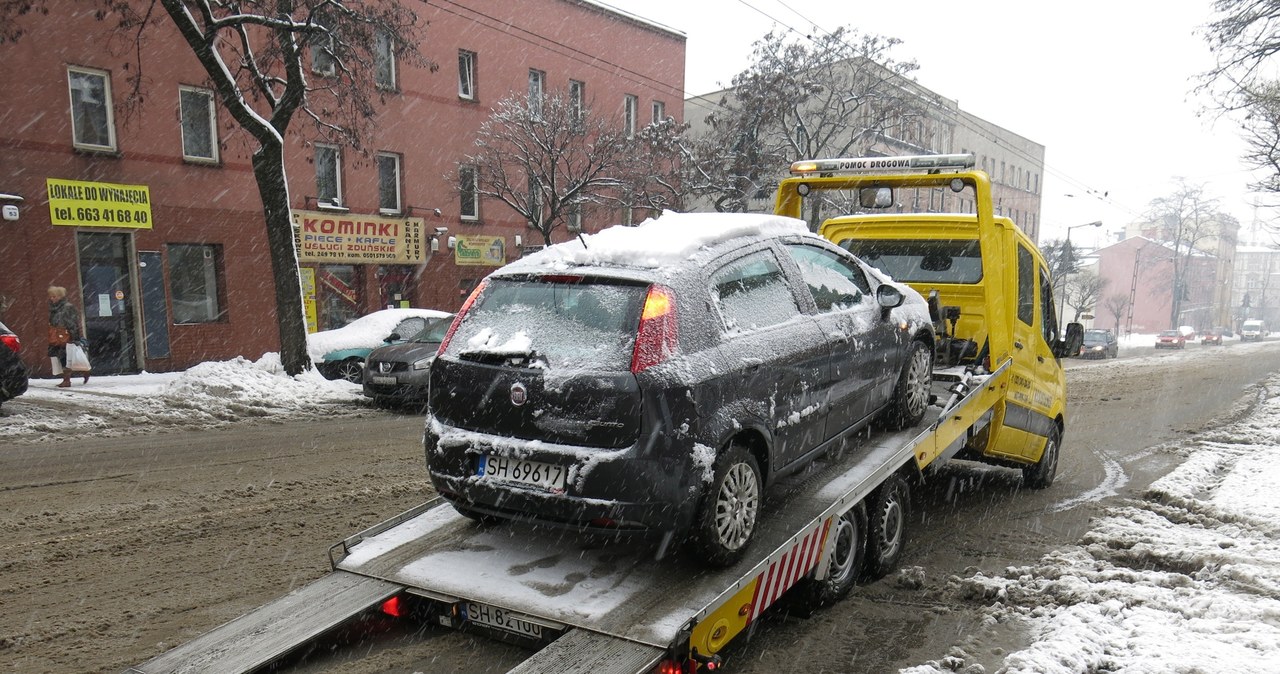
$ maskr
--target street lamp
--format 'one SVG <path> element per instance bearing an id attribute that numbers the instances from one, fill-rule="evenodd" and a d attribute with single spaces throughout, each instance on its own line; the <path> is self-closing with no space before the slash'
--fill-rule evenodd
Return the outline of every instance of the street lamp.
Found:
<path id="1" fill-rule="evenodd" d="M 1062 300 L 1059 304 L 1058 329 L 1061 336 L 1063 327 L 1063 321 L 1067 291 L 1067 279 L 1070 272 L 1069 266 L 1063 273 L 1063 295 Z M 1103 225 L 1102 221 L 1093 221 L 1093 222 L 1067 227 L 1067 233 L 1065 241 L 1063 254 L 1068 255 L 1072 255 L 1070 244 L 1072 230 L 1077 228 L 1086 227 L 1099 227 Z M 1070 260 L 1074 265 L 1074 259 Z"/>

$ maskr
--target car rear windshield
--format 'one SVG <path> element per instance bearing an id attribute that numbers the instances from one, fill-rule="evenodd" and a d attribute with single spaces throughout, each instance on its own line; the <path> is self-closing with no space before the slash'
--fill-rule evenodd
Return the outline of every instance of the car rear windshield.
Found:
<path id="1" fill-rule="evenodd" d="M 853 253 L 867 263 L 900 282 L 975 284 L 982 280 L 983 274 L 980 246 L 977 240 L 896 240 L 874 239 L 849 239 L 839 242 L 840 246 Z"/>
<path id="2" fill-rule="evenodd" d="M 491 279 L 481 296 L 465 317 L 445 354 L 464 360 L 495 363 L 512 363 L 545 368 L 575 368 L 612 371 L 629 370 L 640 313 L 648 286 L 606 282 L 535 279 Z"/>

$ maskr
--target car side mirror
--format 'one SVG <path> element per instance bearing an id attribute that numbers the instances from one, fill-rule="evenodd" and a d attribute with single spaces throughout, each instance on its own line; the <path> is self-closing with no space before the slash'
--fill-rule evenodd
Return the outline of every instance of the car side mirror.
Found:
<path id="1" fill-rule="evenodd" d="M 905 297 L 899 289 L 889 284 L 881 284 L 876 291 L 876 299 L 882 311 L 882 320 L 887 318 L 891 309 L 901 306 L 905 300 Z"/>
<path id="2" fill-rule="evenodd" d="M 1082 324 L 1078 323 L 1069 323 L 1066 327 L 1066 334 L 1064 339 L 1058 340 L 1054 343 L 1052 350 L 1053 354 L 1056 358 L 1062 358 L 1074 354 L 1078 354 L 1083 343 L 1084 329 Z"/>
<path id="3" fill-rule="evenodd" d="M 390 344 L 402 340 L 402 337 L 397 333 L 393 332 L 384 339 L 384 342 Z"/>

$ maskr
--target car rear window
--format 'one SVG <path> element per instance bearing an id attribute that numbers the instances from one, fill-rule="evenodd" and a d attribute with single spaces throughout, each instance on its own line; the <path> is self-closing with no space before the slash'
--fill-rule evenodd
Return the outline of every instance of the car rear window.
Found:
<path id="1" fill-rule="evenodd" d="M 838 244 L 857 256 L 865 262 L 900 282 L 975 284 L 982 280 L 983 274 L 980 246 L 978 240 L 896 240 L 874 239 L 845 239 Z"/>
<path id="2" fill-rule="evenodd" d="M 499 363 L 514 362 L 545 368 L 576 368 L 596 370 L 629 370 L 640 311 L 648 289 L 647 285 L 537 279 L 496 279 L 491 279 L 481 296 L 462 322 L 446 350 L 446 355 L 465 360 Z"/>

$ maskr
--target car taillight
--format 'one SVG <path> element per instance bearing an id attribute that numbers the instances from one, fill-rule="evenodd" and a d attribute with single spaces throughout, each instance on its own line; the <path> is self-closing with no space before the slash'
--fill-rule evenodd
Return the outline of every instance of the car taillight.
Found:
<path id="1" fill-rule="evenodd" d="M 446 350 L 452 338 L 463 320 L 475 302 L 483 291 L 487 284 L 487 278 L 477 285 L 456 315 L 449 328 L 437 351 L 437 356 L 442 355 Z"/>
<path id="2" fill-rule="evenodd" d="M 14 353 L 18 353 L 21 349 L 21 345 L 16 335 L 7 335 L 9 334 L 0 336 L 0 341 Z"/>
<path id="3" fill-rule="evenodd" d="M 678 344 L 677 322 L 674 298 L 671 290 L 659 285 L 654 285 L 649 288 L 641 315 L 630 371 L 635 374 L 664 361 L 676 352 Z"/>

